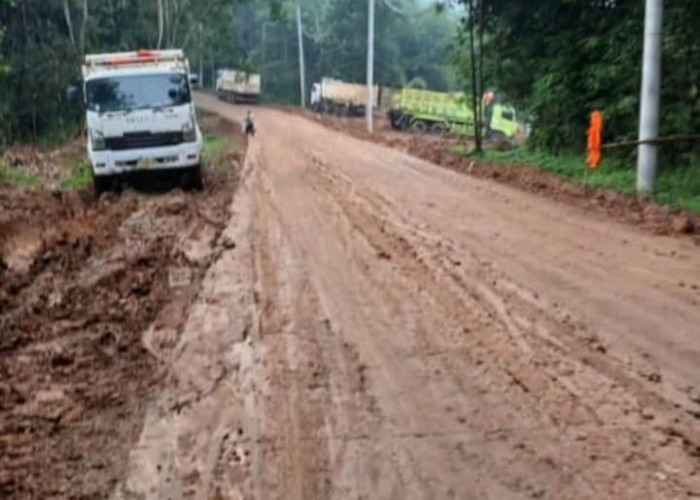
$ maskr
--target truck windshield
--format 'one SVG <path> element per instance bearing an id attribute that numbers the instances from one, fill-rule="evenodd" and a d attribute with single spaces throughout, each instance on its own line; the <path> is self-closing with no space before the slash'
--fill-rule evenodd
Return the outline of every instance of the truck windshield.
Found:
<path id="1" fill-rule="evenodd" d="M 190 102 L 191 98 L 188 80 L 184 73 L 163 73 L 140 75 L 99 78 L 88 81 L 86 85 L 87 105 L 90 110 L 98 112 L 107 112 L 124 111 L 182 105 Z"/>

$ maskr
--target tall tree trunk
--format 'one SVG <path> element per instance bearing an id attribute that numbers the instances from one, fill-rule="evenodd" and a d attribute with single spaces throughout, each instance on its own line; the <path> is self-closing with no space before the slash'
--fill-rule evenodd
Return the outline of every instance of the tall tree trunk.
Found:
<path id="1" fill-rule="evenodd" d="M 69 0 L 63 0 L 63 7 L 65 19 L 71 44 L 75 46 L 75 40 L 73 27 L 70 10 Z"/>
<path id="2" fill-rule="evenodd" d="M 178 46 L 178 37 L 180 34 L 180 27 L 182 23 L 183 16 L 185 12 L 192 8 L 188 4 L 187 0 L 172 0 L 174 5 L 173 10 L 173 18 L 170 42 L 170 48 L 174 48 Z M 184 43 L 179 47 L 184 48 Z M 185 37 L 189 39 L 189 36 Z"/>
<path id="3" fill-rule="evenodd" d="M 83 0 L 82 19 L 81 29 L 80 34 L 80 51 L 81 55 L 85 55 L 86 43 L 87 27 L 89 14 L 88 5 L 88 0 Z"/>
<path id="4" fill-rule="evenodd" d="M 479 98 L 478 103 L 478 117 L 480 125 L 484 123 L 484 111 L 483 107 L 484 101 L 484 95 L 485 91 L 484 86 L 483 61 L 484 45 L 484 4 L 485 0 L 479 0 L 479 47 L 478 90 L 478 94 Z M 482 129 L 480 127 L 480 135 L 482 130 L 488 130 L 488 125 Z"/>
<path id="5" fill-rule="evenodd" d="M 171 22 L 170 13 L 170 0 L 162 0 L 164 7 L 164 29 L 166 44 L 169 39 L 169 35 Z"/>
<path id="6" fill-rule="evenodd" d="M 113 36 L 115 37 L 115 41 L 118 39 L 120 42 L 121 37 L 117 38 L 119 31 L 118 27 L 116 23 L 116 14 L 114 5 L 113 0 L 108 0 L 109 16 L 110 23 L 113 31 Z"/>
<path id="7" fill-rule="evenodd" d="M 470 48 L 471 68 L 472 90 L 472 107 L 474 116 L 475 148 L 477 152 L 481 152 L 482 150 L 480 126 L 477 105 L 477 74 L 475 49 L 474 30 L 474 0 L 468 0 L 468 7 Z"/>
<path id="8" fill-rule="evenodd" d="M 158 34 L 157 44 L 157 48 L 160 49 L 162 43 L 164 28 L 164 19 L 163 0 L 157 0 Z"/>

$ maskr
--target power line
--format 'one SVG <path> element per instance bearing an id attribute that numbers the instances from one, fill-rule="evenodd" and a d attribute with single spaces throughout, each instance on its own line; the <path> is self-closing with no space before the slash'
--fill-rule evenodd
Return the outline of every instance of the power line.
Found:
<path id="1" fill-rule="evenodd" d="M 386 7 L 387 7 L 394 12 L 400 15 L 406 16 L 408 15 L 406 12 L 401 10 L 395 6 L 388 0 L 382 0 L 382 1 Z"/>

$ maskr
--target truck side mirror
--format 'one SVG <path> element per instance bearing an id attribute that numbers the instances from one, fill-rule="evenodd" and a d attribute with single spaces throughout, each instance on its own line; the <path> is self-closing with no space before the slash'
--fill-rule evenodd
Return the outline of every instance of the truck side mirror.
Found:
<path id="1" fill-rule="evenodd" d="M 66 97 L 69 102 L 73 102 L 74 103 L 79 101 L 80 99 L 80 90 L 77 86 L 73 85 L 70 86 L 66 88 Z"/>

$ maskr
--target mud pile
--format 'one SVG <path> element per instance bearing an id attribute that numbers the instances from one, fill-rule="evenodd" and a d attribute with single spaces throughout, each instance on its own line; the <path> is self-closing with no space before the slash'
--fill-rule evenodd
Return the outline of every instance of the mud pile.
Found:
<path id="1" fill-rule="evenodd" d="M 141 338 L 153 323 L 168 323 L 176 332 L 198 290 L 202 276 L 216 254 L 218 236 L 229 215 L 229 206 L 238 181 L 238 172 L 245 149 L 239 149 L 224 157 L 224 162 L 205 171 L 206 186 L 203 192 L 136 193 L 106 194 L 96 201 L 91 193 L 32 190 L 0 184 L 0 498 L 106 498 L 124 472 L 128 451 L 140 432 L 145 404 L 168 375 L 156 355 L 170 339 L 157 339 L 149 345 Z M 230 133 L 232 126 L 217 122 L 213 124 Z M 243 146 L 245 139 L 238 130 L 237 143 Z"/>
<path id="2" fill-rule="evenodd" d="M 356 137 L 380 143 L 402 151 L 447 168 L 479 177 L 492 179 L 498 182 L 543 195 L 566 203 L 584 207 L 597 214 L 640 226 L 649 231 L 659 234 L 691 234 L 696 242 L 700 244 L 700 219 L 697 215 L 681 210 L 673 210 L 652 201 L 623 195 L 611 189 L 589 188 L 536 168 L 517 165 L 493 164 L 465 157 L 447 150 L 451 144 L 465 145 L 465 141 L 453 138 L 411 134 L 393 131 L 385 117 L 377 117 L 375 123 L 375 135 L 367 134 L 364 120 L 343 118 L 325 115 L 313 115 L 315 120 L 332 129 L 343 131 Z"/>

